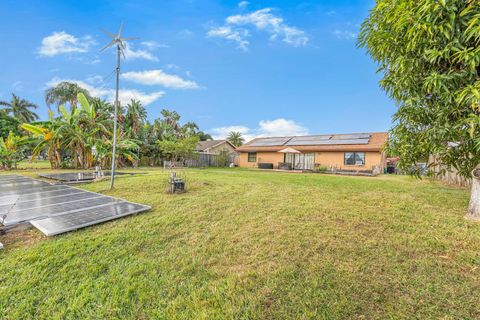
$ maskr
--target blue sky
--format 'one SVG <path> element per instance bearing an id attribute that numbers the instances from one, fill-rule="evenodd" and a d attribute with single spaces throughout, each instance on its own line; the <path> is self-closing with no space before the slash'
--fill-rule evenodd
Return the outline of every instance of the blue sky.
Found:
<path id="1" fill-rule="evenodd" d="M 273 135 L 361 132 L 389 130 L 395 104 L 379 89 L 375 65 L 362 49 L 357 49 L 355 43 L 360 24 L 374 4 L 374 0 L 262 1 L 208 1 L 204 0 L 148 1 L 18 1 L 2 0 L 0 4 L 0 41 L 3 45 L 1 52 L 0 99 L 8 100 L 11 92 L 38 104 L 41 118 L 46 118 L 47 108 L 44 102 L 44 89 L 62 80 L 75 81 L 85 86 L 95 95 L 111 100 L 114 83 L 113 73 L 115 61 L 114 51 L 99 52 L 109 39 L 101 30 L 117 31 L 121 18 L 125 18 L 124 35 L 142 38 L 130 43 L 122 69 L 121 87 L 123 101 L 135 96 L 146 104 L 150 119 L 158 118 L 161 108 L 174 109 L 180 113 L 185 121 L 195 121 L 202 129 L 220 138 L 233 129 L 242 131 L 247 137 Z"/>

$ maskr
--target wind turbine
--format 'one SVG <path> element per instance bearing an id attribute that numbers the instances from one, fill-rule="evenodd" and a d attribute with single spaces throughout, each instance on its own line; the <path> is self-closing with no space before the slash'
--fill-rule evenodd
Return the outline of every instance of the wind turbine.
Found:
<path id="1" fill-rule="evenodd" d="M 114 127 L 113 131 L 112 154 L 111 176 L 110 183 L 110 190 L 114 189 L 115 165 L 116 154 L 117 126 L 117 120 L 119 101 L 118 99 L 119 95 L 119 88 L 120 66 L 120 59 L 122 54 L 125 60 L 125 56 L 124 50 L 126 50 L 125 42 L 123 41 L 139 39 L 137 38 L 122 38 L 121 36 L 124 20 L 122 20 L 117 35 L 113 34 L 105 30 L 101 30 L 113 39 L 106 46 L 99 51 L 102 52 L 111 47 L 116 46 L 117 55 L 116 78 L 116 88 L 114 108 Z"/>

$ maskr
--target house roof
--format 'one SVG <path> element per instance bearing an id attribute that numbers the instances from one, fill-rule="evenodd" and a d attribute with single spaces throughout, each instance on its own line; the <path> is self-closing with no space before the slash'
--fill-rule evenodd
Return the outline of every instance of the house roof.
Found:
<path id="1" fill-rule="evenodd" d="M 196 147 L 196 151 L 200 152 L 204 152 L 210 149 L 220 145 L 224 143 L 230 144 L 233 148 L 237 148 L 227 140 L 208 140 L 206 141 L 199 141 Z"/>
<path id="2" fill-rule="evenodd" d="M 374 132 L 372 133 L 335 134 L 322 135 L 300 136 L 274 137 L 256 138 L 236 149 L 239 152 L 251 152 L 266 151 L 277 152 L 287 147 L 291 147 L 301 151 L 315 151 L 319 152 L 324 151 L 381 151 L 386 143 L 388 136 L 387 132 Z"/>

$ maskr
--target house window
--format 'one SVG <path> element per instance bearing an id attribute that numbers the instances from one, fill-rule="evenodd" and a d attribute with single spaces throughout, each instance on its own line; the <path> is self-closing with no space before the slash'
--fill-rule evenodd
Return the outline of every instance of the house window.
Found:
<path id="1" fill-rule="evenodd" d="M 249 152 L 248 155 L 248 162 L 256 162 L 257 160 L 257 153 L 255 152 Z"/>
<path id="2" fill-rule="evenodd" d="M 344 164 L 347 165 L 358 165 L 360 166 L 365 165 L 365 153 L 363 152 L 345 152 L 344 155 Z"/>

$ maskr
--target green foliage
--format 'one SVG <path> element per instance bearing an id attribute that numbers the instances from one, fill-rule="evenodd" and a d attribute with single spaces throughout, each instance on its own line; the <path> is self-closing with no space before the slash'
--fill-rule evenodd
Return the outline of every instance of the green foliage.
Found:
<path id="1" fill-rule="evenodd" d="M 9 101 L 0 101 L 0 106 L 5 106 L 5 112 L 13 116 L 21 122 L 31 122 L 38 119 L 38 115 L 34 112 L 29 109 L 31 108 L 35 109 L 39 107 L 38 106 L 24 99 L 22 99 L 16 95 L 12 93 L 12 99 Z"/>
<path id="2" fill-rule="evenodd" d="M 19 127 L 21 123 L 18 119 L 10 116 L 3 110 L 0 110 L 0 138 L 4 138 L 8 137 L 9 133 L 12 132 L 17 135 L 21 132 L 19 132 Z"/>
<path id="3" fill-rule="evenodd" d="M 359 42 L 379 65 L 379 70 L 383 75 L 380 85 L 398 104 L 398 110 L 394 116 L 394 126 L 390 131 L 389 152 L 401 157 L 399 165 L 405 169 L 412 167 L 418 160 L 426 158 L 430 155 L 435 155 L 438 161 L 450 167 L 456 168 L 462 176 L 469 177 L 471 170 L 480 164 L 480 1 L 450 0 L 433 1 L 429 0 L 378 0 L 366 21 L 362 24 Z"/>
<path id="4" fill-rule="evenodd" d="M 22 160 L 24 157 L 23 153 L 25 145 L 29 142 L 28 137 L 23 137 L 16 135 L 11 131 L 5 139 L 0 137 L 0 164 L 3 169 L 11 169 L 12 167 L 17 168 L 17 162 Z"/>
<path id="5" fill-rule="evenodd" d="M 78 94 L 81 93 L 87 98 L 91 98 L 89 92 L 75 83 L 64 81 L 59 83 L 54 87 L 47 89 L 45 93 L 45 101 L 48 106 L 54 105 L 59 107 L 68 103 L 72 109 L 77 104 L 78 100 Z"/>
<path id="6" fill-rule="evenodd" d="M 242 146 L 245 141 L 245 140 L 243 137 L 241 132 L 240 132 L 233 131 L 229 133 L 227 137 L 227 140 L 235 146 L 238 147 Z"/>
<path id="7" fill-rule="evenodd" d="M 194 154 L 196 145 L 198 144 L 199 138 L 196 136 L 192 136 L 183 138 L 183 137 L 167 140 L 158 141 L 158 145 L 162 153 L 167 156 L 170 160 L 174 161 L 178 161 L 190 157 Z"/>
<path id="8" fill-rule="evenodd" d="M 315 166 L 315 171 L 320 172 L 324 172 L 328 171 L 328 167 L 324 165 L 317 165 L 319 166 Z"/>
<path id="9" fill-rule="evenodd" d="M 230 161 L 230 154 L 228 150 L 220 150 L 220 151 L 216 157 L 217 166 L 219 166 L 224 167 L 229 165 Z"/>

